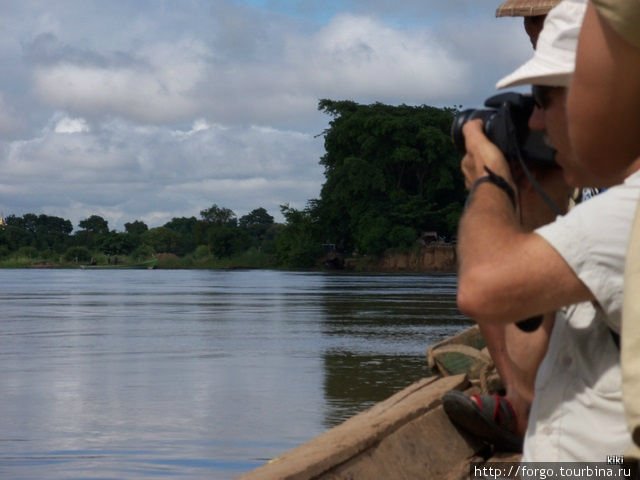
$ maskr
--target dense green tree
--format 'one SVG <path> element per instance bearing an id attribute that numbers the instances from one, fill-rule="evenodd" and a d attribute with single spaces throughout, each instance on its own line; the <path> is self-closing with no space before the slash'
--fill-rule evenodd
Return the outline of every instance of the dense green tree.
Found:
<path id="1" fill-rule="evenodd" d="M 184 246 L 187 252 L 191 252 L 200 244 L 204 243 L 204 232 L 206 229 L 204 223 L 193 217 L 185 217 L 173 218 L 163 226 L 172 230 L 173 230 L 182 236 Z"/>
<path id="2" fill-rule="evenodd" d="M 263 245 L 267 239 L 267 234 L 274 224 L 274 217 L 269 214 L 264 208 L 260 207 L 251 211 L 249 214 L 242 216 L 239 220 L 238 225 L 247 235 L 251 240 L 253 246 L 262 250 L 265 245 Z"/>
<path id="3" fill-rule="evenodd" d="M 200 213 L 202 220 L 206 223 L 214 224 L 219 225 L 236 225 L 237 223 L 236 216 L 234 212 L 227 208 L 219 207 L 215 204 L 210 208 L 202 210 Z"/>
<path id="4" fill-rule="evenodd" d="M 128 255 L 138 246 L 138 238 L 130 233 L 112 232 L 107 235 L 103 236 L 100 246 L 100 250 L 107 255 Z"/>
<path id="5" fill-rule="evenodd" d="M 264 208 L 260 207 L 243 216 L 239 220 L 239 226 L 242 228 L 249 229 L 253 227 L 258 227 L 262 230 L 265 230 L 274 223 L 274 217 L 269 214 Z"/>
<path id="6" fill-rule="evenodd" d="M 197 217 L 180 217 L 178 218 L 174 217 L 171 221 L 167 222 L 164 226 L 184 235 L 192 235 L 197 228 L 197 227 L 200 222 L 195 218 Z"/>
<path id="7" fill-rule="evenodd" d="M 10 251 L 16 251 L 23 246 L 34 246 L 36 243 L 35 234 L 26 229 L 16 225 L 16 223 L 12 222 L 12 217 L 7 217 L 7 225 L 3 227 L 0 234 L 2 238 L 2 243 L 6 244 Z"/>
<path id="8" fill-rule="evenodd" d="M 88 232 L 99 235 L 102 234 L 108 234 L 109 232 L 108 222 L 103 217 L 96 215 L 91 215 L 89 218 L 79 221 L 79 227 L 85 231 Z"/>
<path id="9" fill-rule="evenodd" d="M 19 245 L 15 244 L 13 250 L 26 245 L 33 246 L 42 251 L 47 250 L 62 252 L 67 246 L 69 242 L 69 235 L 73 229 L 71 222 L 62 218 L 43 214 L 39 215 L 30 213 L 19 217 L 12 215 L 5 220 L 9 230 L 8 234 L 12 237 L 13 241 L 7 240 L 7 245 L 13 243 L 16 239 L 20 238 Z"/>
<path id="10" fill-rule="evenodd" d="M 220 225 L 214 224 L 207 231 L 207 235 L 209 251 L 218 258 L 228 257 L 246 250 L 250 245 L 250 239 L 241 229 L 234 225 Z"/>
<path id="11" fill-rule="evenodd" d="M 179 256 L 185 254 L 185 250 L 183 238 L 179 233 L 171 229 L 164 227 L 156 227 L 158 228 L 153 228 L 141 235 L 141 240 L 142 244 L 150 246 L 155 253 L 172 253 Z"/>
<path id="12" fill-rule="evenodd" d="M 317 211 L 315 202 L 310 202 L 304 210 L 298 210 L 286 205 L 281 206 L 281 211 L 286 220 L 286 224 L 275 240 L 275 246 L 276 258 L 281 265 L 292 268 L 305 268 L 312 267 L 323 252 L 321 228 L 317 216 Z"/>
<path id="13" fill-rule="evenodd" d="M 125 223 L 124 225 L 126 233 L 134 235 L 140 235 L 149 230 L 147 224 L 142 221 L 136 220 L 136 221 Z"/>
<path id="14" fill-rule="evenodd" d="M 332 234 L 332 242 L 347 250 L 355 249 L 363 253 L 381 253 L 387 248 L 412 243 L 422 230 L 436 230 L 442 235 L 452 235 L 455 231 L 466 193 L 459 170 L 459 158 L 450 141 L 449 132 L 455 110 L 424 106 L 391 106 L 380 104 L 362 105 L 349 101 L 321 100 L 318 108 L 332 116 L 329 129 L 325 131 L 325 153 L 320 162 L 324 167 L 326 180 L 322 188 L 318 211 L 323 230 Z"/>

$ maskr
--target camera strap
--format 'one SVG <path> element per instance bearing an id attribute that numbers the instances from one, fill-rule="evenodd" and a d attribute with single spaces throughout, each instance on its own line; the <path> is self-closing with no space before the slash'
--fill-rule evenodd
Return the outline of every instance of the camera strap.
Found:
<path id="1" fill-rule="evenodd" d="M 516 130 L 510 115 L 505 116 L 506 127 L 509 133 L 508 137 L 512 148 L 516 153 L 520 165 L 527 178 L 533 187 L 543 200 L 556 215 L 562 214 L 559 208 L 547 194 L 537 180 L 536 180 L 523 159 L 521 151 L 517 143 Z"/>

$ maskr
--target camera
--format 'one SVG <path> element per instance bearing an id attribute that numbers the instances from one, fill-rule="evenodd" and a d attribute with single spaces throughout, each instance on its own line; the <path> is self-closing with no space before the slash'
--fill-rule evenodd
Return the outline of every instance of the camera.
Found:
<path id="1" fill-rule="evenodd" d="M 500 149 L 508 161 L 511 167 L 522 160 L 528 167 L 553 167 L 558 165 L 555 161 L 555 150 L 547 145 L 544 140 L 544 133 L 540 131 L 531 131 L 528 127 L 528 121 L 535 104 L 532 96 L 511 92 L 507 92 L 487 98 L 484 105 L 490 109 L 470 109 L 460 112 L 454 119 L 451 129 L 451 134 L 454 145 L 462 154 L 466 151 L 462 127 L 467 121 L 479 118 L 483 120 L 483 130 L 488 139 Z"/>

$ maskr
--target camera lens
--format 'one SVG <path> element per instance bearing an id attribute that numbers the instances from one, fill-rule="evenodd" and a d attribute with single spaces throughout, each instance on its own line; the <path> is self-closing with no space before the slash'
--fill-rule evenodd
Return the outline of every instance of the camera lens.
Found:
<path id="1" fill-rule="evenodd" d="M 454 118 L 451 129 L 451 135 L 455 148 L 462 153 L 466 153 L 465 141 L 462 129 L 465 123 L 472 119 L 483 119 L 483 129 L 486 135 L 491 138 L 490 132 L 491 130 L 491 121 L 496 114 L 496 110 L 468 109 L 461 112 Z"/>
<path id="2" fill-rule="evenodd" d="M 475 110 L 473 109 L 468 109 L 459 113 L 454 119 L 452 123 L 451 130 L 451 136 L 453 143 L 457 150 L 463 153 L 466 151 L 465 146 L 465 141 L 464 136 L 462 130 L 464 124 L 468 121 Z"/>

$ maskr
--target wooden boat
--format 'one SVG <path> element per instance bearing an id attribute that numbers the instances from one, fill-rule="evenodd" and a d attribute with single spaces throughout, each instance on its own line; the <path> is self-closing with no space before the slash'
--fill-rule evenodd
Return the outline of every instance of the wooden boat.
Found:
<path id="1" fill-rule="evenodd" d="M 306 443 L 272 460 L 267 464 L 241 476 L 237 480 L 302 480 L 435 479 L 456 480 L 470 478 L 470 465 L 475 462 L 482 463 L 518 461 L 521 455 L 493 451 L 481 441 L 460 431 L 452 424 L 441 406 L 441 395 L 452 389 L 478 391 L 477 381 L 465 373 L 446 376 L 440 374 L 420 380 L 392 396 Z M 431 359 L 439 358 L 437 350 L 442 348 L 449 353 L 452 346 L 470 346 L 466 342 L 477 340 L 477 332 L 472 329 L 430 348 Z M 441 363 L 445 368 L 452 363 L 444 356 L 434 364 Z"/>
<path id="2" fill-rule="evenodd" d="M 154 269 L 158 261 L 157 257 L 152 259 L 145 262 L 130 264 L 118 264 L 96 265 L 81 265 L 80 268 L 83 269 Z"/>

